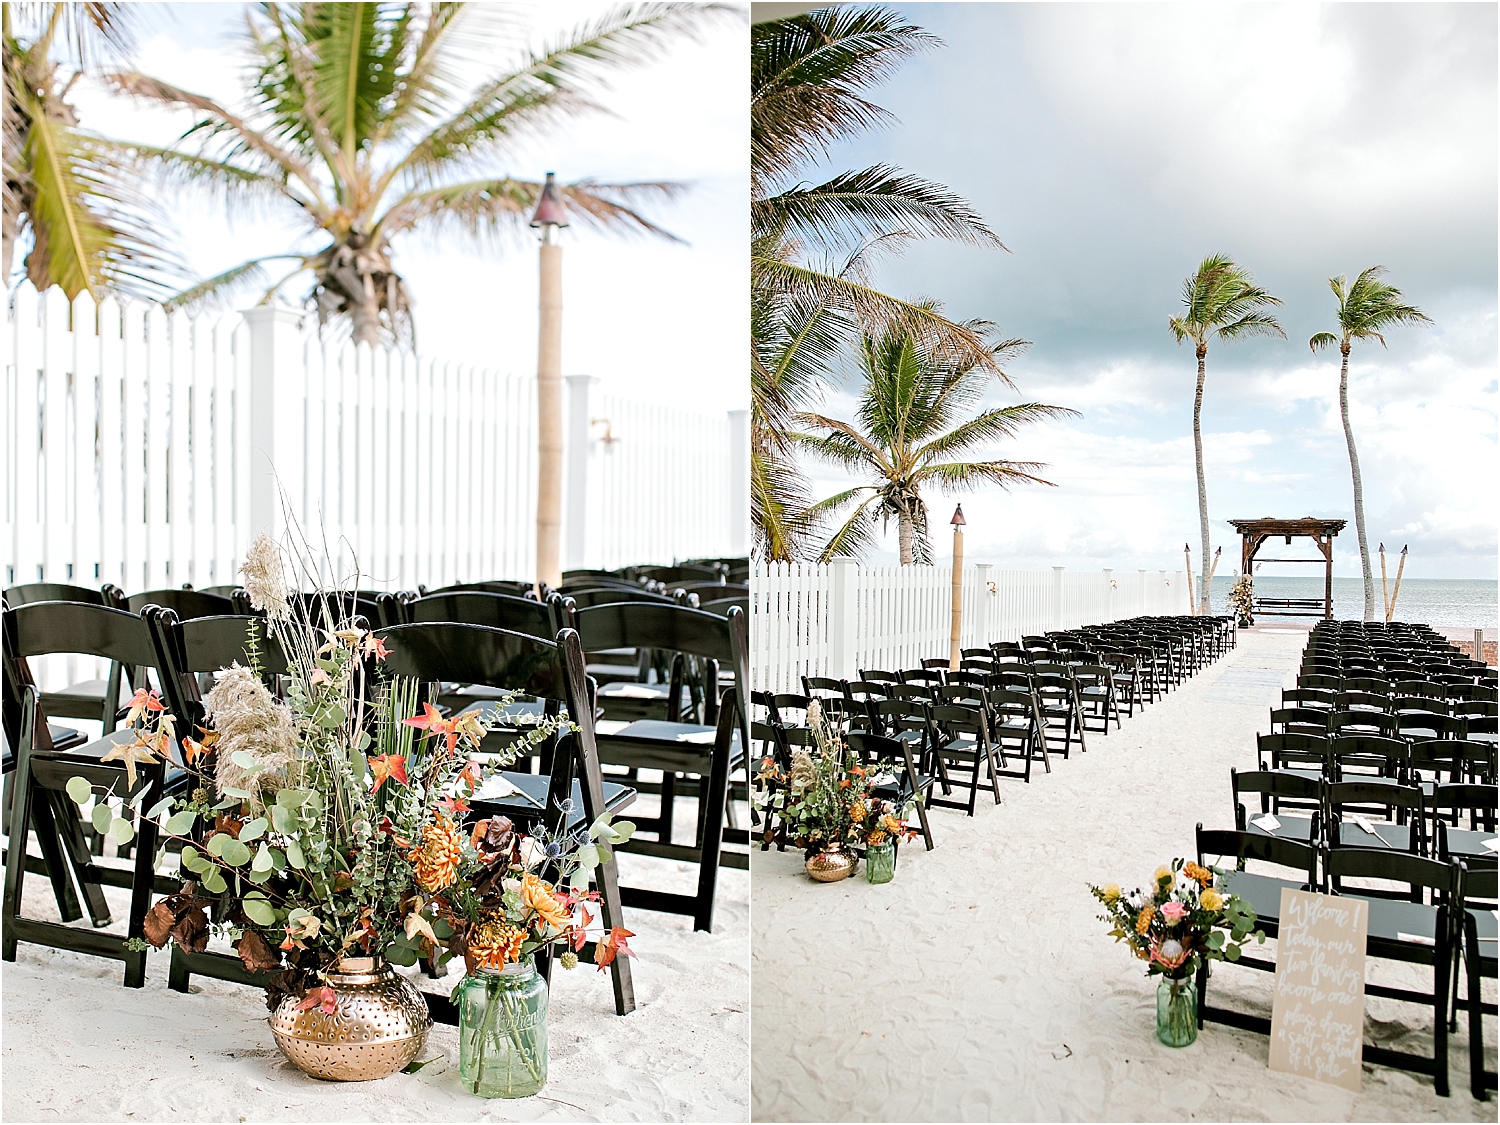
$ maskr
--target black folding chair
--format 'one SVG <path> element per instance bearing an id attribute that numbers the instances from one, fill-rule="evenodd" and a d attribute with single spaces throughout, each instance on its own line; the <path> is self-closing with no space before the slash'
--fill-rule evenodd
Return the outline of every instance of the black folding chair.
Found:
<path id="1" fill-rule="evenodd" d="M 705 698 L 705 724 L 640 719 L 598 740 L 600 760 L 610 765 L 661 770 L 664 777 L 659 817 L 637 819 L 638 826 L 657 835 L 655 840 L 632 838 L 622 850 L 699 864 L 698 892 L 694 897 L 635 887 L 622 888 L 625 902 L 633 907 L 692 915 L 695 929 L 710 930 L 719 865 L 748 869 L 749 831 L 726 823 L 731 774 L 747 768 L 750 743 L 747 709 L 740 701 L 749 688 L 745 615 L 733 609 L 726 618 L 681 606 L 622 601 L 576 611 L 577 630 L 588 651 L 629 648 L 648 649 L 710 661 L 709 685 L 717 683 L 719 665 L 732 669 L 734 687 L 718 698 Z M 667 780 L 696 775 L 698 779 L 698 807 L 694 844 L 682 845 L 672 841 L 672 807 L 675 791 Z M 745 844 L 745 852 L 723 850 L 723 843 Z"/>
<path id="2" fill-rule="evenodd" d="M 418 623 L 383 629 L 377 633 L 391 651 L 383 665 L 390 675 L 411 677 L 426 685 L 423 692 L 430 700 L 441 682 L 463 682 L 511 691 L 541 700 L 546 714 L 555 717 L 564 707 L 576 729 L 543 752 L 543 763 L 549 778 L 543 821 L 551 832 L 591 823 L 608 810 L 595 738 L 592 704 L 588 695 L 582 646 L 574 629 L 561 630 L 555 642 L 485 626 L 453 623 Z M 612 857 L 596 869 L 603 925 L 607 928 L 624 925 L 616 859 Z M 635 1009 L 633 986 L 627 957 L 617 957 L 611 967 L 617 1013 L 623 1015 Z M 582 806 L 582 817 L 563 811 L 573 807 L 575 787 Z"/>
<path id="3" fill-rule="evenodd" d="M 122 961 L 126 987 L 142 987 L 145 974 L 145 953 L 128 948 L 127 939 L 144 939 L 143 925 L 155 886 L 156 824 L 144 815 L 137 817 L 134 863 L 128 872 L 95 864 L 81 830 L 76 804 L 66 792 L 67 782 L 75 776 L 126 799 L 126 808 L 149 809 L 166 793 L 167 764 L 159 759 L 139 764 L 134 786 L 123 763 L 101 761 L 115 746 L 135 741 L 135 731 L 119 730 L 77 749 L 61 752 L 50 746 L 38 717 L 38 692 L 29 684 L 24 687 L 20 737 L 17 747 L 11 845 L 7 850 L 3 916 L 3 960 L 14 962 L 20 940 Z M 144 620 L 121 609 L 77 602 L 43 602 L 22 605 L 5 615 L 4 638 L 7 663 L 59 652 L 98 657 L 129 667 L 148 669 L 156 665 L 156 657 Z M 25 917 L 21 912 L 27 863 L 27 827 L 35 829 L 62 913 L 62 924 Z M 66 908 L 72 892 L 62 893 L 71 867 L 95 927 L 108 925 L 111 918 L 100 889 L 105 884 L 132 891 L 126 938 L 67 925 L 79 916 Z"/>

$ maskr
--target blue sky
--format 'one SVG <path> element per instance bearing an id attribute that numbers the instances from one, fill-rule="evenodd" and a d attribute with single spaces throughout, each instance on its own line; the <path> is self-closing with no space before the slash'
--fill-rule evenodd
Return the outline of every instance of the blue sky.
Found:
<path id="1" fill-rule="evenodd" d="M 977 4 L 896 5 L 945 44 L 911 61 L 872 94 L 900 123 L 841 145 L 829 169 L 889 162 L 953 187 L 977 206 L 1011 253 L 924 243 L 881 265 L 876 280 L 892 293 L 939 298 L 955 316 L 988 318 L 1034 346 L 1010 368 L 1022 398 L 1071 406 L 1084 417 L 1033 429 L 999 454 L 1048 462 L 1057 488 L 966 496 L 968 555 L 1011 565 L 1180 566 L 1184 541 L 1198 542 L 1191 431 L 1194 357 L 1167 332 L 1185 278 L 1208 253 L 1227 252 L 1285 302 L 1279 313 L 1289 339 L 1254 339 L 1210 347 L 1204 425 L 1213 541 L 1237 562 L 1238 543 L 1224 519 L 1268 515 L 1350 518 L 1336 545 L 1336 574 L 1358 574 L 1350 479 L 1337 403 L 1338 353 L 1310 353 L 1308 337 L 1333 325 L 1335 304 L 1326 279 L 1377 264 L 1436 322 L 1429 328 L 1392 330 L 1388 349 L 1356 344 L 1351 367 L 1351 411 L 1362 462 L 1371 547 L 1411 545 L 1408 577 L 1496 576 L 1496 6 L 1484 4 Z M 952 499 L 928 498 L 939 527 L 951 516 Z M 819 487 L 832 492 L 836 477 L 820 469 Z"/>
<path id="2" fill-rule="evenodd" d="M 542 141 L 522 143 L 491 164 L 494 172 L 538 180 L 551 169 L 564 181 L 591 178 L 606 182 L 674 180 L 690 185 L 680 200 L 648 209 L 652 217 L 688 243 L 683 245 L 564 232 L 564 373 L 597 375 L 601 391 L 713 413 L 749 405 L 743 357 L 747 341 L 748 138 L 748 25 L 724 18 L 706 23 L 696 41 L 679 40 L 652 63 L 618 73 L 602 100 L 609 111 L 575 119 Z M 535 371 L 537 257 L 529 231 L 495 246 L 408 240 L 397 245 L 397 262 L 415 295 L 418 344 L 424 354 L 522 375 Z M 134 4 L 144 24 L 135 61 L 138 70 L 236 105 L 243 59 L 236 43 L 248 4 Z M 274 212 L 226 217 L 223 206 L 188 193 L 168 201 L 187 260 L 201 276 L 210 276 L 275 245 L 289 245 L 298 233 Z M 468 61 L 463 76 L 477 82 L 522 45 L 554 41 L 562 30 L 592 21 L 610 7 L 598 0 L 553 0 L 547 3 L 474 4 L 468 18 L 482 22 L 492 49 Z M 84 82 L 73 93 L 85 126 L 118 138 L 171 142 L 192 121 L 191 116 L 138 105 Z M 235 307 L 253 302 L 259 293 L 245 291 Z"/>

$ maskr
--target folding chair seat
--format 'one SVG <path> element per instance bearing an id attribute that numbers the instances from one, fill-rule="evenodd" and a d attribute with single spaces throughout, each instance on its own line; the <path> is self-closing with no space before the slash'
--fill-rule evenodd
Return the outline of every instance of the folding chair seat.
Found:
<path id="1" fill-rule="evenodd" d="M 109 884 L 132 891 L 126 938 L 143 938 L 143 923 L 155 888 L 156 824 L 144 816 L 136 816 L 134 860 L 129 871 L 94 863 L 83 836 L 77 805 L 66 793 L 67 782 L 76 775 L 127 800 L 126 810 L 150 809 L 171 787 L 182 788 L 187 774 L 167 778 L 168 763 L 157 759 L 138 765 L 134 786 L 123 763 L 102 761 L 118 745 L 134 741 L 134 731 L 120 729 L 73 750 L 59 751 L 49 744 L 38 711 L 39 694 L 30 682 L 21 687 L 21 725 L 17 745 L 10 843 L 6 856 L 6 877 L 3 906 L 3 960 L 14 961 L 20 940 L 122 961 L 126 987 L 143 986 L 146 954 L 129 949 L 121 937 L 67 925 L 81 916 L 68 879 L 75 879 L 94 927 L 107 926 L 111 919 L 100 888 Z M 29 657 L 65 653 L 96 657 L 143 671 L 156 668 L 156 656 L 143 619 L 113 606 L 57 601 L 24 604 L 5 614 L 4 637 L 6 676 L 18 675 Z M 25 917 L 21 912 L 27 863 L 28 828 L 35 830 L 63 921 L 58 923 Z"/>
<path id="2" fill-rule="evenodd" d="M 1438 1096 L 1449 1096 L 1447 1044 L 1449 982 L 1454 966 L 1454 943 L 1463 915 L 1463 874 L 1460 866 L 1390 849 L 1340 847 L 1329 850 L 1325 862 L 1325 875 L 1335 888 L 1352 879 L 1368 879 L 1404 883 L 1408 889 L 1401 899 L 1383 897 L 1368 888 L 1344 887 L 1334 893 L 1365 899 L 1369 904 L 1366 957 L 1433 967 L 1433 989 L 1427 992 L 1367 982 L 1364 993 L 1432 1007 L 1434 1044 L 1431 1056 L 1363 1044 L 1364 1061 L 1432 1075 Z"/>
<path id="3" fill-rule="evenodd" d="M 866 767 L 881 761 L 896 762 L 896 774 L 892 782 L 877 782 L 872 791 L 879 798 L 890 801 L 898 810 L 915 801 L 926 850 L 931 851 L 935 846 L 927 813 L 928 803 L 937 780 L 935 774 L 921 772 L 909 743 L 860 732 L 849 735 L 848 745 Z"/>
<path id="4" fill-rule="evenodd" d="M 744 615 L 734 610 L 725 618 L 684 607 L 631 602 L 596 606 L 576 612 L 577 630 L 586 649 L 645 648 L 716 661 L 733 672 L 734 687 L 714 701 L 713 723 L 696 724 L 643 720 L 596 739 L 603 764 L 662 770 L 664 780 L 660 816 L 636 819 L 642 830 L 655 833 L 656 839 L 642 839 L 639 832 L 623 849 L 663 858 L 685 860 L 699 864 L 698 894 L 692 897 L 633 887 L 622 888 L 623 902 L 632 906 L 692 915 L 695 929 L 710 929 L 718 866 L 748 867 L 749 831 L 727 823 L 730 776 L 748 769 L 749 733 L 747 711 L 736 701 L 749 689 Z M 669 801 L 667 778 L 693 778 L 697 776 L 698 808 L 693 844 L 681 845 L 672 840 L 675 785 Z M 723 843 L 745 844 L 747 851 L 724 851 Z M 726 715 L 727 700 L 735 705 Z"/>
<path id="5" fill-rule="evenodd" d="M 1270 712 L 1270 721 L 1273 733 L 1298 734 L 1317 736 L 1323 736 L 1329 732 L 1333 714 L 1318 709 L 1297 707 L 1295 708 L 1273 708 Z"/>
<path id="6" fill-rule="evenodd" d="M 1406 852 L 1413 855 L 1428 854 L 1424 797 L 1419 788 L 1398 784 L 1381 784 L 1364 781 L 1339 781 L 1328 784 L 1324 791 L 1324 803 L 1328 818 L 1327 843 L 1330 848 L 1368 848 Z"/>

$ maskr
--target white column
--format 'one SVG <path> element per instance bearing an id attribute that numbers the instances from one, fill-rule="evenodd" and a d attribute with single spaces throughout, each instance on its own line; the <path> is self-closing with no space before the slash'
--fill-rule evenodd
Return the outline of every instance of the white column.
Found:
<path id="1" fill-rule="evenodd" d="M 261 531 L 278 537 L 286 524 L 282 503 L 282 492 L 292 501 L 300 501 L 302 490 L 305 409 L 303 399 L 305 383 L 302 360 L 301 312 L 279 304 L 255 307 L 243 314 L 249 329 L 250 351 L 248 382 L 248 444 L 242 451 L 240 471 L 245 472 L 249 487 L 248 519 L 236 522 L 237 557 L 243 559 L 247 547 Z M 317 529 L 305 528 L 311 540 L 317 541 Z"/>
<path id="2" fill-rule="evenodd" d="M 566 475 L 564 569 L 581 569 L 587 566 L 588 469 L 590 450 L 590 387 L 599 381 L 588 374 L 566 376 L 568 387 L 568 408 L 565 441 Z"/>
<path id="3" fill-rule="evenodd" d="M 855 647 L 854 586 L 857 576 L 855 559 L 841 556 L 831 560 L 833 578 L 830 602 L 829 625 L 829 666 L 825 675 L 837 679 L 852 679 L 855 674 Z"/>
<path id="4" fill-rule="evenodd" d="M 748 410 L 729 410 L 729 492 L 728 503 L 729 525 L 729 555 L 734 556 L 748 556 L 750 544 L 750 429 Z"/>
<path id="5" fill-rule="evenodd" d="M 1113 574 L 1113 568 L 1103 568 L 1105 587 L 1105 614 L 1104 621 L 1111 622 L 1116 619 L 1115 606 L 1115 594 Z"/>
<path id="6" fill-rule="evenodd" d="M 969 616 L 971 644 L 965 647 L 984 647 L 997 638 L 994 615 L 997 599 L 990 592 L 990 584 L 993 580 L 993 564 L 975 564 L 974 598 Z"/>
<path id="7" fill-rule="evenodd" d="M 1064 599 L 1064 566 L 1054 566 L 1053 600 L 1052 629 L 1060 631 L 1063 627 Z"/>

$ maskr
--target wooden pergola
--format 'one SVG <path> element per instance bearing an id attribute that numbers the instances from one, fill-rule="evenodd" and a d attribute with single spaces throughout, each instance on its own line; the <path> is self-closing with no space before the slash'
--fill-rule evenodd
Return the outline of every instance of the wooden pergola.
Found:
<path id="1" fill-rule="evenodd" d="M 1308 563 L 1322 562 L 1325 567 L 1325 593 L 1320 611 L 1316 599 L 1255 599 L 1255 610 L 1274 616 L 1320 616 L 1326 619 L 1332 619 L 1333 538 L 1346 526 L 1347 520 L 1325 520 L 1308 517 L 1297 519 L 1280 519 L 1266 517 L 1258 519 L 1228 520 L 1242 537 L 1242 575 L 1252 576 L 1258 552 L 1268 539 L 1283 537 L 1289 546 L 1295 536 L 1311 538 L 1320 551 L 1320 558 L 1261 559 L 1262 562 Z"/>

